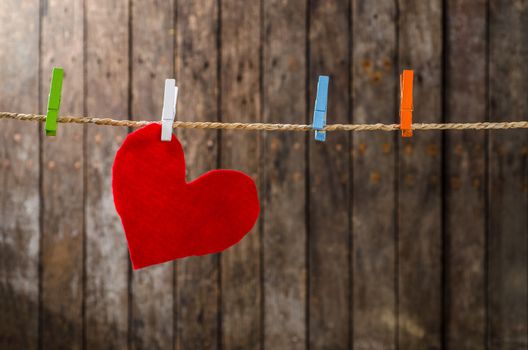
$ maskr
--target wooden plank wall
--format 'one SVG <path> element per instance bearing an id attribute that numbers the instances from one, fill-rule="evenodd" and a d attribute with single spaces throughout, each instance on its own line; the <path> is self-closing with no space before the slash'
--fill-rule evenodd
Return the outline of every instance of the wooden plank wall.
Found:
<path id="1" fill-rule="evenodd" d="M 129 263 L 125 240 L 111 195 L 111 168 L 115 152 L 130 130 L 98 126 L 60 125 L 57 138 L 44 137 L 42 127 L 32 123 L 1 120 L 0 125 L 0 349 L 100 349 L 528 349 L 528 131 L 418 131 L 412 139 L 403 139 L 396 133 L 328 133 L 326 143 L 315 143 L 312 133 L 177 130 L 186 153 L 188 180 L 217 167 L 240 169 L 254 178 L 259 190 L 262 210 L 258 223 L 243 241 L 221 254 L 189 258 L 133 272 Z M 415 69 L 415 120 L 421 122 L 528 121 L 528 2 L 521 0 L 405 0 L 391 1 L 341 0 L 316 1 L 170 0 L 4 0 L 0 2 L 0 112 L 45 113 L 51 67 L 65 67 L 61 114 L 108 116 L 119 119 L 158 120 L 161 113 L 164 79 L 174 77 L 180 88 L 177 119 L 195 121 L 310 123 L 318 75 L 331 75 L 328 123 L 392 123 L 398 121 L 399 73 L 404 68 Z"/>

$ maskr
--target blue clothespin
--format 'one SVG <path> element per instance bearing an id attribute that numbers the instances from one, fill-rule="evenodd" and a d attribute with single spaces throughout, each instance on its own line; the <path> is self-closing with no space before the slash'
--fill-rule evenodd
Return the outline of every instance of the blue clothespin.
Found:
<path id="1" fill-rule="evenodd" d="M 325 141 L 326 137 L 326 132 L 322 131 L 326 125 L 327 103 L 328 96 L 329 76 L 319 76 L 317 88 L 317 93 L 315 102 L 312 127 L 315 131 L 315 141 Z"/>

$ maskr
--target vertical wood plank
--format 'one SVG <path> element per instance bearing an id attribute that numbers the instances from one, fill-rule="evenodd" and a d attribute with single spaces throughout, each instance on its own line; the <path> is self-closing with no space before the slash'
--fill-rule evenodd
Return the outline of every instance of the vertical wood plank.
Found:
<path id="1" fill-rule="evenodd" d="M 3 120 L 0 134 L 0 232 L 1 236 L 0 253 L 0 348 L 36 349 L 38 345 L 39 279 L 39 162 L 38 125 L 21 122 Z M 27 1 L 7 0 L 0 2 L 0 78 L 0 109 L 24 113 L 34 113 L 38 111 L 39 24 L 38 1 Z"/>
<path id="2" fill-rule="evenodd" d="M 86 167 L 87 185 L 86 210 L 86 245 L 85 332 L 87 348 L 127 348 L 128 326 L 128 278 L 129 264 L 126 241 L 120 221 L 115 210 L 111 189 L 111 170 L 115 153 L 126 135 L 126 129 L 112 127 L 88 126 L 86 132 Z M 113 2 L 102 0 L 85 0 L 86 50 L 86 110 L 88 115 L 107 116 L 125 119 L 128 113 L 129 59 L 129 12 L 128 3 L 123 1 Z"/>
<path id="3" fill-rule="evenodd" d="M 401 139 L 399 157 L 399 333 L 399 349 L 439 349 L 441 345 L 442 321 L 442 222 L 441 134 L 432 132 L 416 132 L 412 138 Z M 399 43 L 400 70 L 409 67 L 415 70 L 414 87 L 414 122 L 441 122 L 442 52 L 442 1 L 400 0 Z"/>
<path id="4" fill-rule="evenodd" d="M 451 131 L 446 133 L 445 152 L 446 177 L 444 181 L 445 185 L 446 214 L 445 229 L 447 241 L 445 245 L 446 269 L 445 290 L 447 294 L 445 308 L 446 320 L 446 347 L 454 349 L 483 349 L 485 345 L 486 317 L 485 276 L 486 224 L 486 194 L 485 190 L 486 176 L 486 146 L 485 133 L 472 131 L 461 132 Z M 486 29 L 487 5 L 485 0 L 449 0 L 447 8 L 447 48 L 445 120 L 447 122 L 474 122 L 485 121 L 487 117 L 487 56 Z"/>
<path id="5" fill-rule="evenodd" d="M 309 346 L 314 348 L 339 349 L 349 348 L 350 342 L 350 233 L 349 215 L 350 187 L 350 134 L 336 132 L 327 134 L 327 139 L 325 143 L 316 142 L 313 138 L 313 133 L 309 133 L 309 253 Z M 311 124 L 318 78 L 319 75 L 330 75 L 327 122 L 331 124 L 336 123 L 348 123 L 350 111 L 349 105 L 350 95 L 349 83 L 350 73 L 349 55 L 350 15 L 350 5 L 348 1 L 329 0 L 331 1 L 311 1 L 309 12 L 309 110 L 308 116 Z"/>
<path id="6" fill-rule="evenodd" d="M 179 86 L 178 111 L 176 116 L 177 120 L 198 121 L 215 121 L 219 120 L 218 105 L 218 12 L 218 2 L 206 0 L 178 0 L 176 24 L 176 81 Z M 191 257 L 177 261 L 176 327 L 176 349 L 216 349 L 219 343 L 219 255 L 208 255 L 197 257 Z M 184 130 L 177 133 L 184 147 L 188 181 L 194 180 L 205 172 L 218 167 L 218 132 L 214 130 Z"/>
<path id="7" fill-rule="evenodd" d="M 489 349 L 528 349 L 528 143 L 528 132 L 524 130 L 513 130 L 506 132 L 490 132 L 489 174 L 489 287 Z M 528 60 L 528 3 L 524 1 L 490 1 L 490 117 L 491 121 L 527 120 L 528 112 L 528 68 L 525 64 Z"/>
<path id="8" fill-rule="evenodd" d="M 395 349 L 397 314 L 396 313 L 395 254 L 396 245 L 395 208 L 395 135 L 391 133 L 376 132 L 353 134 L 353 202 L 352 213 L 353 251 L 352 255 L 353 277 L 353 337 L 354 349 Z M 353 123 L 394 123 L 396 118 L 395 89 L 398 85 L 395 59 L 397 52 L 396 4 L 392 2 L 375 2 L 360 0 L 355 0 L 352 11 L 353 17 L 353 74 L 352 78 L 353 110 Z"/>
<path id="9" fill-rule="evenodd" d="M 57 137 L 43 137 L 42 148 L 42 192 L 43 216 L 41 256 L 42 274 L 42 286 L 41 293 L 42 307 L 41 342 L 44 348 L 54 349 L 59 348 L 80 349 L 82 345 L 83 261 L 84 196 L 83 143 L 83 125 L 63 125 L 58 126 Z M 56 66 L 63 67 L 65 71 L 60 115 L 83 115 L 83 89 L 84 85 L 83 62 L 83 2 L 78 0 L 42 2 L 41 11 L 41 92 L 41 111 L 46 112 L 52 68 Z"/>
<path id="10" fill-rule="evenodd" d="M 226 122 L 257 122 L 261 120 L 260 92 L 260 5 L 258 1 L 221 0 L 221 108 L 222 120 Z M 257 223 L 251 232 L 239 243 L 221 254 L 222 316 L 222 344 L 224 349 L 260 349 L 262 327 L 261 320 L 261 274 L 259 223 Z M 255 180 L 258 188 L 260 188 L 259 169 L 260 135 L 248 132 L 226 131 L 221 134 L 221 166 L 246 172 Z"/>
<path id="11" fill-rule="evenodd" d="M 263 220 L 264 310 L 264 348 L 275 349 L 304 349 L 306 345 L 306 243 L 307 236 L 306 219 L 306 186 L 305 133 L 264 133 L 264 162 L 266 169 L 263 203 L 265 210 Z M 263 45 L 263 83 L 264 89 L 263 118 L 266 123 L 303 123 L 306 115 L 306 96 L 305 89 L 307 64 L 306 59 L 306 1 L 291 1 L 269 0 L 264 2 L 264 27 L 265 37 Z"/>
<path id="12" fill-rule="evenodd" d="M 160 120 L 162 109 L 165 79 L 173 77 L 174 30 L 173 26 L 174 14 L 174 8 L 173 1 L 160 0 L 150 1 L 134 0 L 131 4 L 132 44 L 132 76 L 132 96 L 131 115 L 138 120 Z M 135 349 L 173 349 L 173 274 L 174 268 L 171 262 L 132 272 L 131 285 L 131 301 L 130 348 Z"/>

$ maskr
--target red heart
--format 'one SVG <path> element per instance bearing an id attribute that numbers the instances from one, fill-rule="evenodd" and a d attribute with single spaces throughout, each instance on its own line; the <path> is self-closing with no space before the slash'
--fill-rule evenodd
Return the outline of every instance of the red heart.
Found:
<path id="1" fill-rule="evenodd" d="M 188 256 L 209 254 L 219 252 L 239 242 L 254 226 L 260 210 L 256 186 L 250 177 L 241 172 L 232 170 L 213 170 L 188 183 L 185 180 L 185 164 L 183 150 L 177 138 L 173 136 L 170 142 L 160 141 L 161 129 L 160 124 L 151 124 L 128 135 L 114 159 L 112 184 L 115 205 L 123 224 L 133 266 L 136 269 Z"/>

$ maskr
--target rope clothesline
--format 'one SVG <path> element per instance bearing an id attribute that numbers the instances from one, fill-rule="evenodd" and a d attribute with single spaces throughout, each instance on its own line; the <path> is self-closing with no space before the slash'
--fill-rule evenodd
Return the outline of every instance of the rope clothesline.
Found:
<path id="1" fill-rule="evenodd" d="M 172 128 L 197 129 L 251 130 L 278 131 L 313 131 L 312 125 L 302 124 L 249 123 L 204 122 L 192 121 L 175 121 Z M 412 123 L 412 130 L 480 130 L 503 129 L 523 129 L 528 128 L 528 121 L 517 121 L 515 122 L 487 122 L 465 123 Z M 137 128 L 156 123 L 161 123 L 158 121 L 146 121 L 118 120 L 110 118 L 78 117 L 68 116 L 58 117 L 57 122 L 62 123 L 92 124 L 110 126 L 116 126 Z M 325 126 L 324 131 L 395 131 L 400 130 L 400 124 L 388 124 L 377 123 L 373 124 L 331 124 Z M 45 122 L 47 115 L 13 113 L 7 112 L 0 112 L 0 119 L 7 119 L 38 122 Z"/>

